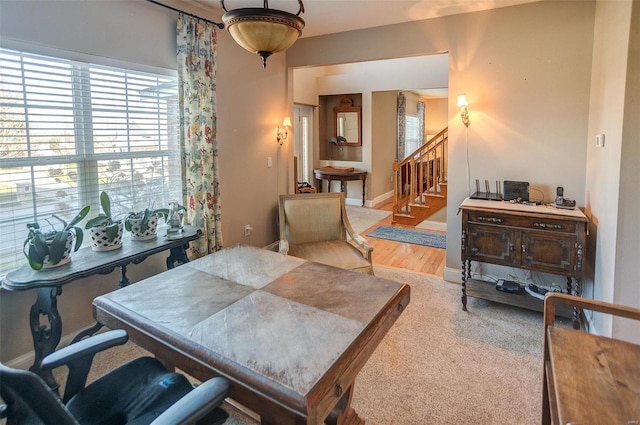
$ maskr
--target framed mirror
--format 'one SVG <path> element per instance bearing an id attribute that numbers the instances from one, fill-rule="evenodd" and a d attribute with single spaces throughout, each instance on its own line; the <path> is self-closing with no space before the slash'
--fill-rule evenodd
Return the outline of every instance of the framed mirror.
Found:
<path id="1" fill-rule="evenodd" d="M 361 107 L 353 105 L 352 99 L 348 97 L 345 97 L 341 99 L 339 106 L 334 107 L 334 114 L 335 136 L 338 137 L 342 145 L 361 146 L 362 144 L 361 133 Z"/>

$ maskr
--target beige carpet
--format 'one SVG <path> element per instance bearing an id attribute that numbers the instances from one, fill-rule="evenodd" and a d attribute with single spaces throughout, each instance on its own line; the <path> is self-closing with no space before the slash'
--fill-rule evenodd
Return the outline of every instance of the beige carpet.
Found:
<path id="1" fill-rule="evenodd" d="M 360 416 L 370 425 L 479 424 L 534 424 L 540 421 L 542 365 L 542 314 L 469 298 L 468 313 L 461 310 L 459 285 L 446 282 L 433 276 L 415 274 L 383 267 L 375 267 L 376 276 L 408 283 L 412 287 L 411 303 L 367 363 L 356 381 L 353 405 Z M 130 342 L 125 346 L 97 355 L 92 377 L 98 376 L 115 365 L 145 353 Z M 232 425 L 256 423 L 229 409 L 233 413 L 227 424 Z"/>
<path id="2" fill-rule="evenodd" d="M 364 231 L 391 215 L 391 211 L 379 210 L 357 206 L 347 205 L 346 208 L 348 220 L 355 232 L 362 235 Z"/>

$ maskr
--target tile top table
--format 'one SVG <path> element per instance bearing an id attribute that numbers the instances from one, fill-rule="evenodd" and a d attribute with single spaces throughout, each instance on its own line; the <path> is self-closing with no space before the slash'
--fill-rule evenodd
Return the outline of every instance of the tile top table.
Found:
<path id="1" fill-rule="evenodd" d="M 260 415 L 262 424 L 281 424 L 364 423 L 350 407 L 354 381 L 358 373 L 410 300 L 410 287 L 405 284 L 332 267 L 252 247 L 235 247 L 220 251 L 95 299 L 94 308 L 97 321 L 111 328 L 125 328 L 129 333 L 131 340 L 148 350 L 169 365 L 175 366 L 201 380 L 223 375 L 233 383 L 231 398 Z"/>

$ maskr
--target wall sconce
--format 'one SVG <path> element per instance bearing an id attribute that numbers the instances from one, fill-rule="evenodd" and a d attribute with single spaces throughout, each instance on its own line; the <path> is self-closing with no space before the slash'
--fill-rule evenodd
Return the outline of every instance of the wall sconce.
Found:
<path id="1" fill-rule="evenodd" d="M 283 141 L 287 139 L 288 133 L 288 128 L 292 127 L 291 121 L 289 116 L 285 116 L 283 120 L 282 127 L 284 128 L 280 129 L 279 125 L 277 128 L 277 141 L 280 146 L 284 145 L 283 144 Z"/>
<path id="2" fill-rule="evenodd" d="M 465 95 L 463 94 L 457 96 L 457 106 L 460 110 L 460 114 L 463 124 L 467 127 L 469 127 L 470 123 L 470 121 L 468 111 L 468 102 Z"/>

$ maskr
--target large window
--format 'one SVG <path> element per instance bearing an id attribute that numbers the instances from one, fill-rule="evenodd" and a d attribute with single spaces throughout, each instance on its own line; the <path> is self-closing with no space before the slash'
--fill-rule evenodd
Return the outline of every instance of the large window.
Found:
<path id="1" fill-rule="evenodd" d="M 37 221 L 45 228 L 54 214 L 69 220 L 85 205 L 91 205 L 90 218 L 99 212 L 99 195 L 104 189 L 110 196 L 115 217 L 122 217 L 129 211 L 143 209 L 148 206 L 158 208 L 167 206 L 169 201 L 181 199 L 181 175 L 178 139 L 177 94 L 177 81 L 175 77 L 96 65 L 0 49 L 0 276 L 25 263 L 22 248 L 26 233 L 26 223 Z"/>

